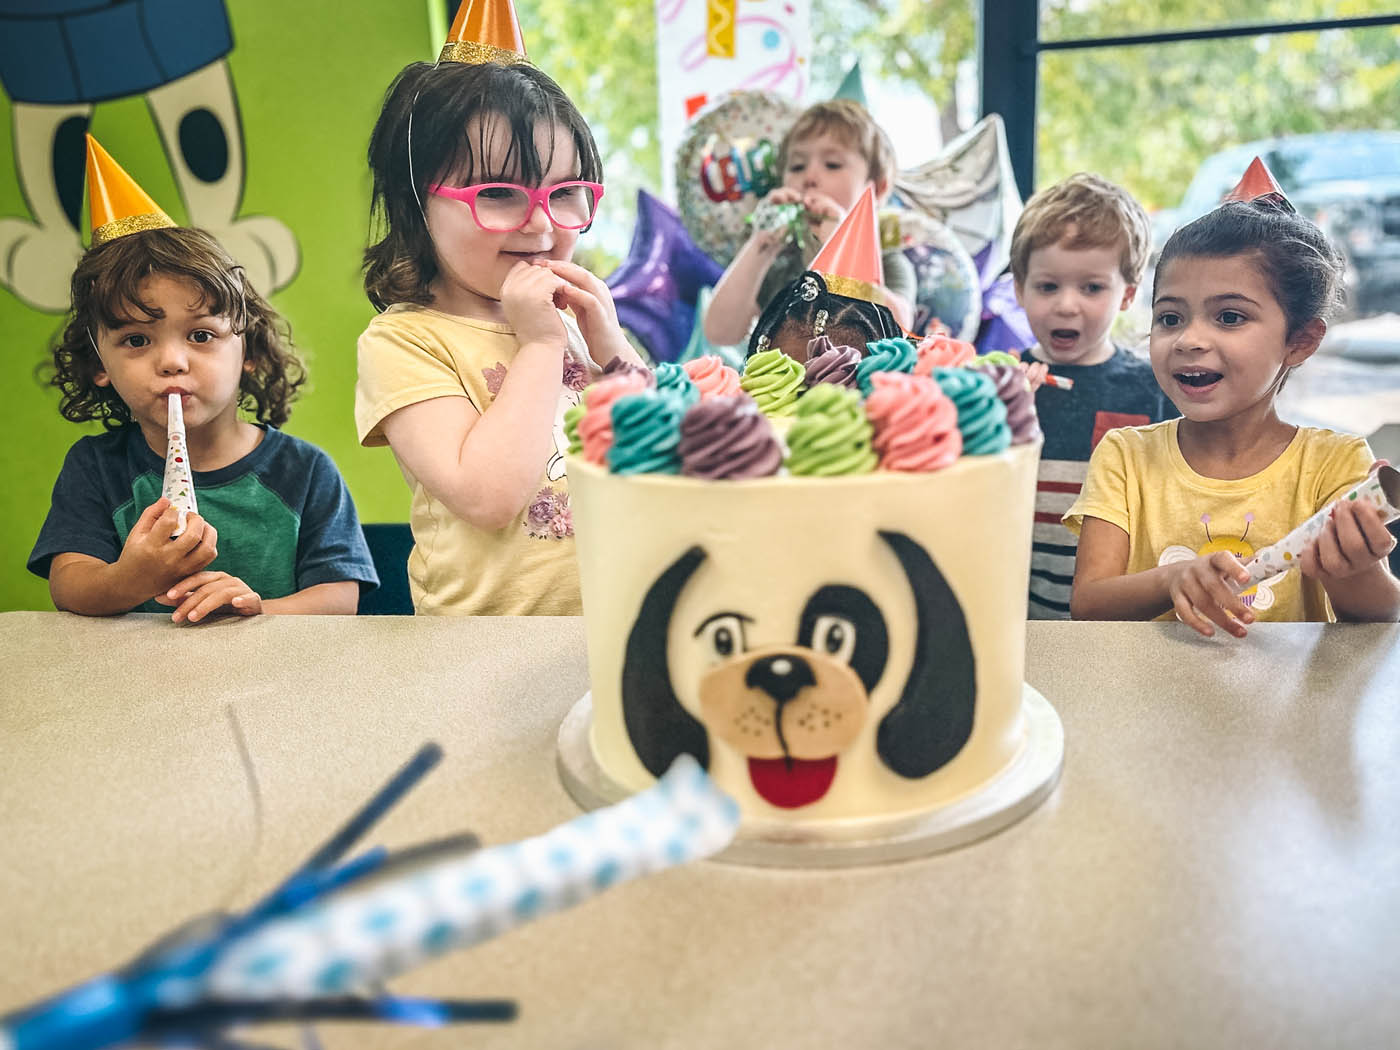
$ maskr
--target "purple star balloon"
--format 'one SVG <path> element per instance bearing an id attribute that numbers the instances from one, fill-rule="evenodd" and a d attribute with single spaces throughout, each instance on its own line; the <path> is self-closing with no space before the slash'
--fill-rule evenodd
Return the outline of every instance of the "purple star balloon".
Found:
<path id="1" fill-rule="evenodd" d="M 997 278 L 984 292 L 982 300 L 982 324 L 975 342 L 980 354 L 999 350 L 1019 352 L 1035 342 L 1027 316 L 1016 300 L 1012 274 L 1006 273 Z"/>
<path id="2" fill-rule="evenodd" d="M 675 211 L 644 190 L 638 190 L 638 219 L 627 258 L 605 281 L 612 294 L 620 324 L 634 333 L 656 363 L 676 361 L 685 347 L 694 326 L 697 297 L 702 287 L 713 286 L 724 271 L 694 243 Z"/>

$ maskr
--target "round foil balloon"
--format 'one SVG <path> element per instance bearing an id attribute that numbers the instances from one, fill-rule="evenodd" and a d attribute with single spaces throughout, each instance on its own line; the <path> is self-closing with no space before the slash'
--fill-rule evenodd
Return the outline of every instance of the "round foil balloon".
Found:
<path id="1" fill-rule="evenodd" d="M 977 333 L 981 318 L 982 306 L 979 275 L 971 257 L 958 238 L 945 225 L 924 214 L 906 209 L 886 213 L 897 220 L 899 240 L 917 275 L 913 331 L 917 334 L 925 333 L 935 318 L 943 323 L 956 339 L 971 340 Z"/>
<path id="2" fill-rule="evenodd" d="M 777 168 L 777 154 L 782 138 L 801 111 L 799 104 L 769 91 L 745 90 L 728 93 L 699 112 L 688 126 L 676 157 L 677 210 L 695 243 L 721 266 L 727 266 L 751 232 L 745 220 L 758 201 L 782 181 Z"/>

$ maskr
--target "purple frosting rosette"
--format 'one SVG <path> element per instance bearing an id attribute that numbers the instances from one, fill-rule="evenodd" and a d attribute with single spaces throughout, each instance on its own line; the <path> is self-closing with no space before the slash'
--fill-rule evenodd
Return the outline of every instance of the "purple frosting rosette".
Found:
<path id="1" fill-rule="evenodd" d="M 806 370 L 804 381 L 808 389 L 820 383 L 828 383 L 851 389 L 858 388 L 857 370 L 862 356 L 859 350 L 851 346 L 834 344 L 827 336 L 821 335 L 808 342 Z"/>
<path id="2" fill-rule="evenodd" d="M 992 379 L 996 387 L 996 394 L 1007 408 L 1007 424 L 1011 431 L 1013 444 L 1031 443 L 1043 437 L 1039 422 L 1034 397 L 1024 373 L 1018 365 L 997 364 L 984 367 L 980 370 Z"/>
<path id="3" fill-rule="evenodd" d="M 679 450 L 682 475 L 712 480 L 732 480 L 776 475 L 781 465 L 783 452 L 770 423 L 750 396 L 715 397 L 698 403 L 687 411 L 681 422 Z"/>

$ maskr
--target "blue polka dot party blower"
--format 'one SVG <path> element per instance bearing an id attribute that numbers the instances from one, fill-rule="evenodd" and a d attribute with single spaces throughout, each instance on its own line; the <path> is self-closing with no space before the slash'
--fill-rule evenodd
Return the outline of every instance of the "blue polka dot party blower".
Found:
<path id="1" fill-rule="evenodd" d="M 489 849 L 477 849 L 473 836 L 458 836 L 391 854 L 378 846 L 342 862 L 358 839 L 441 758 L 441 750 L 429 743 L 288 879 L 243 915 L 205 917 L 178 929 L 124 967 L 0 1018 L 0 1050 L 96 1050 L 136 1040 L 232 1045 L 223 1034 L 232 1026 L 261 1023 L 366 1020 L 422 1025 L 509 1020 L 516 1015 L 513 1001 L 412 999 L 383 994 L 383 982 L 439 955 L 485 941 L 538 916 L 568 908 L 620 882 L 713 855 L 731 843 L 740 822 L 737 805 L 718 789 L 694 759 L 684 754 L 654 786 L 614 806 L 593 811 L 535 838 Z"/>

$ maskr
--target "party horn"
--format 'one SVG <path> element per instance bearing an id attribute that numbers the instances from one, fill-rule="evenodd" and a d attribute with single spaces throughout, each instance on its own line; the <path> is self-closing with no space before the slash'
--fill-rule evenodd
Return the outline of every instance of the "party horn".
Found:
<path id="1" fill-rule="evenodd" d="M 197 512 L 197 504 L 187 445 L 180 393 L 170 393 L 168 401 L 167 447 L 162 494 L 178 511 L 178 522 L 176 530 L 170 535 L 173 540 L 185 531 L 188 514 Z"/>

